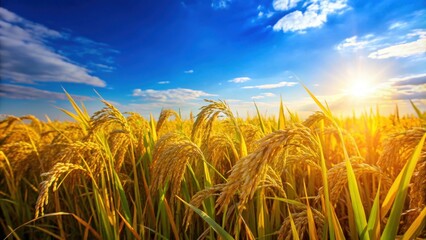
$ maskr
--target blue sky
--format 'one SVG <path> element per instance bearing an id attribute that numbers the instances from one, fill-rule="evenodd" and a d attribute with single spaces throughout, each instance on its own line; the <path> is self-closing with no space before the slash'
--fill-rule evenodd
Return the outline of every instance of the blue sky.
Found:
<path id="1" fill-rule="evenodd" d="M 384 112 L 392 111 L 396 103 L 405 112 L 411 112 L 407 99 L 412 99 L 424 110 L 426 103 L 426 4 L 423 0 L 407 1 L 286 0 L 258 1 L 229 0 L 143 1 L 130 0 L 126 1 L 15 1 L 5 0 L 0 9 L 0 114 L 47 116 L 62 120 L 65 116 L 56 107 L 70 108 L 62 89 L 63 87 L 78 100 L 82 100 L 91 112 L 102 109 L 102 105 L 94 90 L 121 110 L 138 112 L 146 116 L 150 113 L 158 114 L 162 108 L 181 109 L 184 114 L 190 111 L 197 112 L 204 99 L 225 99 L 237 113 L 243 115 L 255 111 L 253 100 L 257 103 L 264 114 L 277 114 L 280 96 L 290 109 L 307 115 L 317 109 L 300 84 L 306 85 L 322 100 L 326 100 L 334 111 L 344 113 L 379 105 Z"/>

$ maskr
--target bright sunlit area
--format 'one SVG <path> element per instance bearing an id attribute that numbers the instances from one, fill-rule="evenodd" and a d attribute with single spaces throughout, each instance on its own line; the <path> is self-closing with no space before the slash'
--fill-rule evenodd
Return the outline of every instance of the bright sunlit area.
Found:
<path id="1" fill-rule="evenodd" d="M 368 98 L 373 96 L 375 92 L 375 88 L 376 88 L 374 79 L 370 76 L 366 75 L 358 75 L 351 79 L 349 79 L 347 88 L 345 93 L 355 98 L 363 99 L 364 98 Z"/>

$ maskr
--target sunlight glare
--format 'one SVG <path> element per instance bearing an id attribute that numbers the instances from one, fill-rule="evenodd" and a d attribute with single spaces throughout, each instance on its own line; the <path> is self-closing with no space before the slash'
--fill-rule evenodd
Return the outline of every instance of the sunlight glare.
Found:
<path id="1" fill-rule="evenodd" d="M 345 92 L 352 97 L 361 99 L 362 98 L 366 98 L 374 94 L 375 89 L 373 85 L 373 79 L 367 76 L 357 76 L 350 81 L 347 88 Z"/>

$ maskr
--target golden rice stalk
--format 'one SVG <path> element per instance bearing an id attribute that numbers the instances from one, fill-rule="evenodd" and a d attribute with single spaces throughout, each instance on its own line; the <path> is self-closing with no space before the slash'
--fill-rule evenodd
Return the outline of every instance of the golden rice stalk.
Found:
<path id="1" fill-rule="evenodd" d="M 128 133 L 122 130 L 115 130 L 109 134 L 108 139 L 109 147 L 114 159 L 114 167 L 119 173 L 119 170 L 123 164 L 125 160 L 126 155 L 130 149 L 131 140 L 128 136 Z"/>
<path id="2" fill-rule="evenodd" d="M 283 198 L 287 198 L 287 194 L 286 194 L 283 182 L 279 172 L 278 172 L 270 166 L 268 166 L 267 173 L 264 181 L 260 181 L 259 188 L 264 188 L 264 195 L 267 197 L 271 196 L 272 198 L 279 197 Z"/>
<path id="3" fill-rule="evenodd" d="M 62 123 L 58 126 L 53 126 L 57 124 L 49 123 L 50 126 L 54 129 L 58 131 L 56 135 L 55 135 L 50 143 L 51 144 L 56 144 L 71 143 L 75 141 L 83 139 L 86 135 L 84 131 L 81 126 L 77 123 Z"/>
<path id="4" fill-rule="evenodd" d="M 20 130 L 21 130 L 31 138 L 36 139 L 33 137 L 39 137 L 39 135 L 42 131 L 43 125 L 35 116 L 31 115 L 26 115 L 21 117 L 9 116 L 0 122 L 0 143 L 5 143 L 4 138 L 9 135 L 14 135 Z M 31 121 L 31 124 L 26 124 L 25 119 Z M 20 138 L 15 140 L 23 141 L 24 139 Z M 26 141 L 30 141 L 28 138 Z M 14 141 L 9 141 L 12 142 Z"/>
<path id="5" fill-rule="evenodd" d="M 220 101 L 204 100 L 211 104 L 203 106 L 198 114 L 192 130 L 191 138 L 194 143 L 199 144 L 201 143 L 208 144 L 209 140 L 212 130 L 214 121 L 222 114 L 227 117 L 234 127 L 234 131 L 236 132 L 236 136 L 240 145 L 240 157 L 247 155 L 247 149 L 245 141 L 238 123 L 229 106 L 224 101 Z"/>
<path id="6" fill-rule="evenodd" d="M 232 112 L 230 111 L 229 107 L 225 102 L 221 101 L 205 100 L 207 102 L 211 104 L 201 107 L 201 111 L 197 115 L 196 121 L 194 123 L 191 136 L 192 141 L 197 142 L 202 135 L 203 139 L 200 140 L 208 139 L 210 135 L 214 121 L 221 113 L 227 116 L 235 119 Z"/>
<path id="7" fill-rule="evenodd" d="M 167 134 L 160 138 L 157 142 L 154 149 L 153 158 L 151 169 L 152 182 L 150 187 L 153 194 L 156 194 L 158 190 L 164 187 L 170 181 L 170 191 L 172 196 L 177 195 L 180 191 L 181 182 L 182 182 L 187 165 L 194 161 L 201 160 L 204 158 L 202 152 L 197 145 L 190 141 L 186 136 L 181 133 L 176 132 Z"/>
<path id="8" fill-rule="evenodd" d="M 292 217 L 300 239 L 306 239 L 310 237 L 309 235 L 308 222 L 308 215 L 306 209 L 296 213 L 292 213 Z M 290 217 L 287 217 L 284 221 L 279 231 L 278 239 L 283 239 L 288 240 L 292 239 L 293 234 L 292 233 L 291 226 Z M 325 219 L 324 215 L 323 215 L 318 211 L 312 208 L 313 217 L 315 221 L 316 228 L 318 236 L 322 236 L 322 231 L 324 227 Z"/>
<path id="9" fill-rule="evenodd" d="M 227 173 L 238 159 L 238 153 L 236 147 L 236 145 L 229 136 L 221 134 L 222 135 L 217 135 L 211 136 L 209 140 L 209 144 L 202 146 L 203 153 L 206 157 L 207 162 L 214 166 L 215 169 L 222 173 Z"/>
<path id="10" fill-rule="evenodd" d="M 406 220 L 402 227 L 404 233 L 412 224 L 419 215 L 422 210 L 426 207 L 426 161 L 423 161 L 417 164 L 412 180 L 412 184 L 410 185 L 409 196 L 409 210 L 406 215 Z M 426 228 L 424 233 L 426 236 Z"/>
<path id="11" fill-rule="evenodd" d="M 415 128 L 390 135 L 383 144 L 383 153 L 380 157 L 377 163 L 380 167 L 390 174 L 393 178 L 397 176 L 405 164 L 411 156 L 415 148 L 424 134 L 426 133 L 426 128 Z M 420 162 L 424 161 L 426 157 L 426 144 L 422 150 Z"/>
<path id="12" fill-rule="evenodd" d="M 180 122 L 181 120 L 178 113 L 171 109 L 163 109 L 160 114 L 159 119 L 157 123 L 156 129 L 157 133 L 161 130 L 161 128 L 168 118 L 174 116 L 176 120 Z"/>
<path id="13" fill-rule="evenodd" d="M 216 185 L 202 190 L 196 193 L 191 199 L 190 204 L 196 207 L 196 208 L 200 208 L 205 199 L 218 194 L 223 186 L 223 184 L 218 184 Z M 184 219 L 185 229 L 188 229 L 189 225 L 191 222 L 194 211 L 190 208 L 186 208 L 185 213 Z"/>
<path id="14" fill-rule="evenodd" d="M 127 121 L 129 126 L 132 130 L 132 134 L 136 140 L 135 145 L 136 146 L 135 151 L 139 153 L 141 157 L 146 151 L 144 143 L 144 138 L 145 134 L 149 131 L 149 123 L 147 120 L 137 113 L 131 112 L 126 113 L 128 114 Z"/>
<path id="15" fill-rule="evenodd" d="M 53 168 L 56 164 L 63 163 L 69 163 L 84 166 L 86 162 L 88 166 L 93 174 L 98 175 L 103 167 L 104 163 L 105 154 L 105 150 L 98 144 L 93 142 L 87 141 L 78 141 L 70 143 L 58 143 L 46 145 L 41 155 L 43 157 L 43 161 L 42 161 L 44 169 L 49 169 Z"/>
<path id="16" fill-rule="evenodd" d="M 40 121 L 39 119 L 32 115 L 27 115 L 20 117 L 20 119 L 21 121 L 26 120 L 30 120 L 32 124 L 33 127 L 31 128 L 36 128 L 35 130 L 40 133 L 42 131 L 42 127 L 43 125 Z"/>
<path id="17" fill-rule="evenodd" d="M 20 118 L 13 116 L 7 116 L 6 118 L 1 121 L 0 122 L 0 129 L 2 129 L 2 132 L 6 133 L 10 131 L 15 123 L 20 121 Z"/>
<path id="18" fill-rule="evenodd" d="M 343 189 L 347 187 L 347 176 L 345 163 L 341 162 L 328 170 L 327 174 L 327 178 L 329 183 L 330 193 L 330 202 L 335 205 L 340 199 L 340 195 Z M 378 167 L 363 162 L 363 158 L 359 158 L 355 159 L 353 157 L 351 162 L 355 175 L 360 183 L 362 176 L 371 176 L 377 179 L 377 183 L 381 178 L 381 184 L 384 189 L 389 189 L 392 184 L 393 180 Z M 320 193 L 317 199 L 319 199 L 323 193 L 323 189 L 321 187 Z M 370 183 L 363 183 L 366 184 L 372 184 Z M 358 162 L 355 161 L 358 160 Z"/>
<path id="19" fill-rule="evenodd" d="M 0 146 L 0 150 L 4 152 L 5 156 L 9 159 L 11 167 L 14 172 L 16 182 L 18 183 L 27 172 L 30 168 L 34 171 L 39 170 L 39 163 L 37 160 L 35 152 L 33 147 L 30 143 L 22 141 L 17 141 L 19 142 L 5 144 Z"/>
<path id="20" fill-rule="evenodd" d="M 240 128 L 246 142 L 248 152 L 250 152 L 254 151 L 257 147 L 258 141 L 264 136 L 261 130 L 258 125 L 254 125 L 249 123 L 243 122 L 239 124 Z"/>
<path id="21" fill-rule="evenodd" d="M 332 124 L 329 118 L 321 111 L 318 111 L 313 114 L 310 115 L 303 123 L 304 126 L 308 127 L 312 127 L 319 122 L 323 120 L 324 120 L 326 126 L 328 126 L 332 125 Z"/>
<path id="22" fill-rule="evenodd" d="M 39 131 L 38 131 L 30 125 L 26 124 L 27 123 L 22 122 L 20 118 L 13 117 L 9 117 L 10 122 L 5 122 L 5 124 L 3 124 L 3 128 L 0 128 L 0 142 L 1 144 L 5 144 L 17 142 L 22 141 L 29 142 L 33 142 L 35 143 L 39 141 L 40 137 Z"/>
<path id="23" fill-rule="evenodd" d="M 239 193 L 240 200 L 237 207 L 241 208 L 252 198 L 260 182 L 264 181 L 269 166 L 275 169 L 284 164 L 283 157 L 283 153 L 297 154 L 304 149 L 310 149 L 310 151 L 316 152 L 317 146 L 316 142 L 309 129 L 301 125 L 297 125 L 297 127 L 276 131 L 266 136 L 259 141 L 259 147 L 252 153 L 238 161 L 231 170 L 231 174 L 220 195 L 216 203 L 216 207 L 220 206 L 219 212 L 223 210 L 228 205 L 235 194 Z"/>
<path id="24" fill-rule="evenodd" d="M 115 108 L 112 104 L 104 100 L 101 101 L 107 106 L 101 110 L 96 112 L 92 115 L 91 120 L 90 119 L 92 131 L 95 131 L 99 129 L 103 130 L 111 125 L 118 124 L 125 131 L 129 133 L 131 133 L 131 129 L 126 119 L 119 110 Z"/>
<path id="25" fill-rule="evenodd" d="M 83 172 L 87 172 L 84 168 L 79 165 L 74 164 L 70 163 L 57 163 L 50 171 L 42 174 L 41 176 L 45 176 L 48 178 L 41 182 L 39 188 L 39 196 L 38 196 L 35 208 L 35 218 L 44 215 L 44 206 L 48 205 L 49 195 L 49 189 L 53 184 L 53 192 L 57 191 L 58 186 L 57 184 L 62 174 L 69 173 L 75 170 L 79 170 Z"/>

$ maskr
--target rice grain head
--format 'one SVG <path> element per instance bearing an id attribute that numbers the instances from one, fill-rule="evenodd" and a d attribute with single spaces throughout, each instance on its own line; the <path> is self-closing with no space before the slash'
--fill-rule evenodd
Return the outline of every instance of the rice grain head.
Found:
<path id="1" fill-rule="evenodd" d="M 75 170 L 79 170 L 83 172 L 87 172 L 84 168 L 79 165 L 74 164 L 70 163 L 57 163 L 50 171 L 42 174 L 42 175 L 48 178 L 41 182 L 39 188 L 39 196 L 38 196 L 35 208 L 35 218 L 37 218 L 44 215 L 44 206 L 48 205 L 49 197 L 49 188 L 53 185 L 52 191 L 55 192 L 57 189 L 57 184 L 61 175 L 68 173 Z"/>

